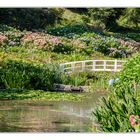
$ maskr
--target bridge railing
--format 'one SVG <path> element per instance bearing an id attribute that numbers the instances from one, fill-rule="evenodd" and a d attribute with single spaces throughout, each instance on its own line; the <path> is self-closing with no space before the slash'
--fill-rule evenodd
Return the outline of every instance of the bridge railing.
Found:
<path id="1" fill-rule="evenodd" d="M 118 72 L 122 70 L 123 64 L 127 61 L 119 60 L 86 60 L 82 61 L 77 61 L 71 62 L 60 64 L 62 71 L 67 73 L 76 72 L 92 71 L 103 71 Z"/>

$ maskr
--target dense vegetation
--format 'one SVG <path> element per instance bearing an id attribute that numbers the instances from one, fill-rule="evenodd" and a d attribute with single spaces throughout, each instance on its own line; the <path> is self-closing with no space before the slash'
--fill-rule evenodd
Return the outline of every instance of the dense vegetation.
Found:
<path id="1" fill-rule="evenodd" d="M 88 86 L 92 87 L 92 90 L 102 89 L 107 90 L 107 81 L 113 76 L 108 73 L 83 73 L 67 75 L 63 74 L 59 68 L 60 63 L 78 60 L 99 59 L 124 59 L 129 60 L 123 72 L 117 75 L 120 80 L 114 84 L 108 97 L 102 99 L 101 103 L 94 113 L 102 131 L 115 132 L 133 131 L 136 129 L 130 125 L 129 120 L 130 115 L 139 115 L 140 110 L 139 106 L 139 86 L 140 56 L 139 54 L 132 59 L 128 59 L 136 53 L 139 53 L 140 41 L 139 23 L 140 21 L 140 8 L 123 8 L 119 9 L 115 8 L 82 8 L 68 9 L 64 8 L 26 9 L 14 9 L 0 9 L 0 90 L 0 99 L 37 99 L 60 100 L 80 100 L 85 96 L 77 94 L 52 92 L 54 83 L 80 86 Z"/>
<path id="2" fill-rule="evenodd" d="M 15 27 L 22 30 L 26 29 L 29 30 L 33 30 L 41 28 L 45 28 L 48 25 L 52 25 L 59 21 L 61 17 L 61 13 L 63 13 L 63 9 L 59 9 L 55 8 L 56 9 L 46 8 L 13 8 L 3 8 L 5 9 L 0 9 L 0 18 L 1 24 L 4 24 L 9 25 L 13 27 Z M 59 14 L 58 12 L 59 10 Z"/>
<path id="3" fill-rule="evenodd" d="M 120 73 L 119 77 L 119 81 L 115 83 L 113 87 L 112 86 L 112 91 L 106 99 L 104 98 L 102 98 L 101 105 L 97 108 L 95 112 L 94 112 L 103 131 L 110 132 L 131 132 L 135 130 L 134 127 L 132 127 L 129 121 L 129 117 L 132 115 L 136 115 L 135 116 L 139 115 L 140 109 L 140 101 L 139 103 L 140 97 L 140 72 L 140 54 L 139 54 L 134 57 L 135 58 L 130 59 L 124 68 L 124 70 Z M 136 119 L 135 124 L 137 121 Z M 140 125 L 138 124 L 137 124 L 138 126 Z"/>
<path id="4" fill-rule="evenodd" d="M 58 66 L 49 65 L 37 66 L 39 65 L 34 66 L 30 64 L 25 63 L 20 61 L 12 61 L 9 60 L 1 62 L 1 69 L 0 73 L 1 77 L 0 82 L 1 88 L 6 89 L 10 89 L 14 88 L 19 89 L 37 89 L 52 90 L 53 86 L 53 83 L 60 82 L 61 80 L 61 74 Z"/>
<path id="5" fill-rule="evenodd" d="M 84 98 L 86 97 L 83 95 L 71 93 L 67 93 L 67 94 L 63 92 L 46 92 L 42 90 L 21 90 L 14 89 L 10 90 L 1 90 L 0 93 L 0 99 L 5 100 L 12 100 L 10 99 L 15 100 L 16 99 L 23 100 L 29 99 L 36 100 L 42 100 L 57 101 L 61 100 L 64 101 L 82 101 L 83 97 Z"/>
<path id="6" fill-rule="evenodd" d="M 94 23 L 98 23 L 98 27 L 111 29 L 111 30 L 115 29 L 119 30 L 121 28 L 120 26 L 130 29 L 128 28 L 132 28 L 138 30 L 139 26 L 140 18 L 139 13 L 140 15 L 140 9 L 138 8 L 90 8 L 92 9 L 88 9 L 88 13 L 91 18 L 95 21 L 97 21 Z"/>

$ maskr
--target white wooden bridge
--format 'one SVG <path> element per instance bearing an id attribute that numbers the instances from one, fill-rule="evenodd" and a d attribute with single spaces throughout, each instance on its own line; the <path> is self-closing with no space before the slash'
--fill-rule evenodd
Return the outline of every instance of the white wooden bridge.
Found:
<path id="1" fill-rule="evenodd" d="M 101 71 L 116 72 L 120 72 L 122 70 L 123 64 L 127 61 L 119 60 L 85 60 L 83 61 L 79 61 L 69 62 L 61 64 L 60 65 L 61 68 L 63 72 L 67 73 L 78 72 L 91 71 L 95 72 L 93 71 Z"/>

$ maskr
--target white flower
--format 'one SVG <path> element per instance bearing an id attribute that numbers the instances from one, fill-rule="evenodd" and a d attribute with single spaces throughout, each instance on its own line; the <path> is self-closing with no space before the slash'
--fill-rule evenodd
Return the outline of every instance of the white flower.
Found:
<path id="1" fill-rule="evenodd" d="M 110 79 L 108 83 L 110 87 L 111 86 L 114 84 L 115 80 L 114 79 Z"/>

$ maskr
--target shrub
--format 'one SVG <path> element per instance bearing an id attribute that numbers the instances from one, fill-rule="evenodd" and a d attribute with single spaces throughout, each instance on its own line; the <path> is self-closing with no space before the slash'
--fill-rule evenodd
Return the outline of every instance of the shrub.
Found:
<path id="1" fill-rule="evenodd" d="M 98 21 L 98 23 L 100 22 L 104 24 L 106 28 L 110 28 L 109 29 L 113 27 L 116 27 L 117 25 L 116 20 L 119 19 L 119 18 L 122 14 L 124 10 L 123 8 L 118 9 L 116 8 L 89 8 L 88 11 L 90 18 L 94 20 L 94 21 Z"/>
<path id="2" fill-rule="evenodd" d="M 85 85 L 87 79 L 86 74 L 82 74 L 78 73 L 80 74 L 75 73 L 74 74 L 68 75 L 64 75 L 63 78 L 63 83 L 68 85 L 81 86 Z"/>
<path id="3" fill-rule="evenodd" d="M 1 62 L 0 63 L 0 88 L 9 89 L 13 88 L 22 89 L 39 89 L 52 90 L 53 84 L 61 82 L 61 72 L 59 71 L 59 67 L 56 65 L 48 65 L 47 63 L 46 67 L 44 64 L 43 66 L 37 65 L 33 65 L 20 61 L 16 61 L 6 60 Z"/>
<path id="4" fill-rule="evenodd" d="M 101 103 L 93 113 L 96 117 L 96 119 L 100 125 L 100 127 L 103 131 L 108 132 L 123 132 L 134 131 L 134 128 L 130 125 L 129 120 L 130 115 L 140 115 L 140 101 L 139 103 L 140 97 L 140 72 L 140 54 L 138 54 L 138 55 L 131 59 L 129 61 L 125 66 L 119 77 L 120 79 L 113 87 L 112 91 L 107 98 L 102 98 L 100 103 Z"/>
<path id="5" fill-rule="evenodd" d="M 29 30 L 36 29 L 45 28 L 47 25 L 52 24 L 52 26 L 55 22 L 60 20 L 61 14 L 59 14 L 56 10 L 52 10 L 47 8 L 6 8 L 4 9 L 0 9 L 0 17 L 1 23 L 16 27 L 17 28 L 24 30 L 25 29 Z"/>
<path id="6" fill-rule="evenodd" d="M 66 37 L 70 39 L 74 37 L 73 36 L 77 34 L 78 35 L 84 34 L 83 33 L 88 31 L 91 32 L 91 29 L 88 28 L 88 26 L 79 24 L 74 24 L 76 25 L 69 25 L 62 27 L 57 28 L 48 30 L 48 33 L 52 35 L 58 36 L 62 36 Z"/>
<path id="7" fill-rule="evenodd" d="M 79 41 L 75 40 L 75 42 L 73 39 L 73 41 L 69 39 L 57 37 L 58 36 L 53 36 L 48 34 L 40 33 L 27 32 L 22 38 L 21 40 L 22 44 L 26 46 L 28 48 L 34 48 L 32 47 L 43 50 L 48 51 L 56 52 L 57 53 L 68 54 L 72 52 L 77 49 L 79 50 L 82 47 L 84 47 L 84 44 Z"/>
<path id="8" fill-rule="evenodd" d="M 63 44 L 59 43 L 59 44 L 54 46 L 53 52 L 65 54 L 69 54 L 74 51 L 74 49 L 72 45 L 68 44 Z"/>
<path id="9" fill-rule="evenodd" d="M 78 40 L 83 41 L 81 42 L 85 42 L 88 47 L 89 48 L 91 49 L 92 47 L 92 51 L 89 51 L 93 53 L 93 50 L 96 51 L 100 52 L 105 55 L 109 55 L 111 57 L 118 58 L 122 58 L 127 57 L 130 52 L 132 53 L 132 49 L 129 47 L 127 47 L 128 45 L 121 44 L 120 40 L 119 40 L 116 38 L 112 36 L 109 37 L 104 35 L 105 34 L 95 33 L 85 33 L 80 36 L 77 36 Z"/>
<path id="10" fill-rule="evenodd" d="M 89 85 L 98 79 L 98 77 L 94 74 L 96 73 L 90 72 L 82 72 L 80 73 L 74 73 L 67 75 L 63 75 L 63 83 L 65 84 L 79 86 Z"/>

